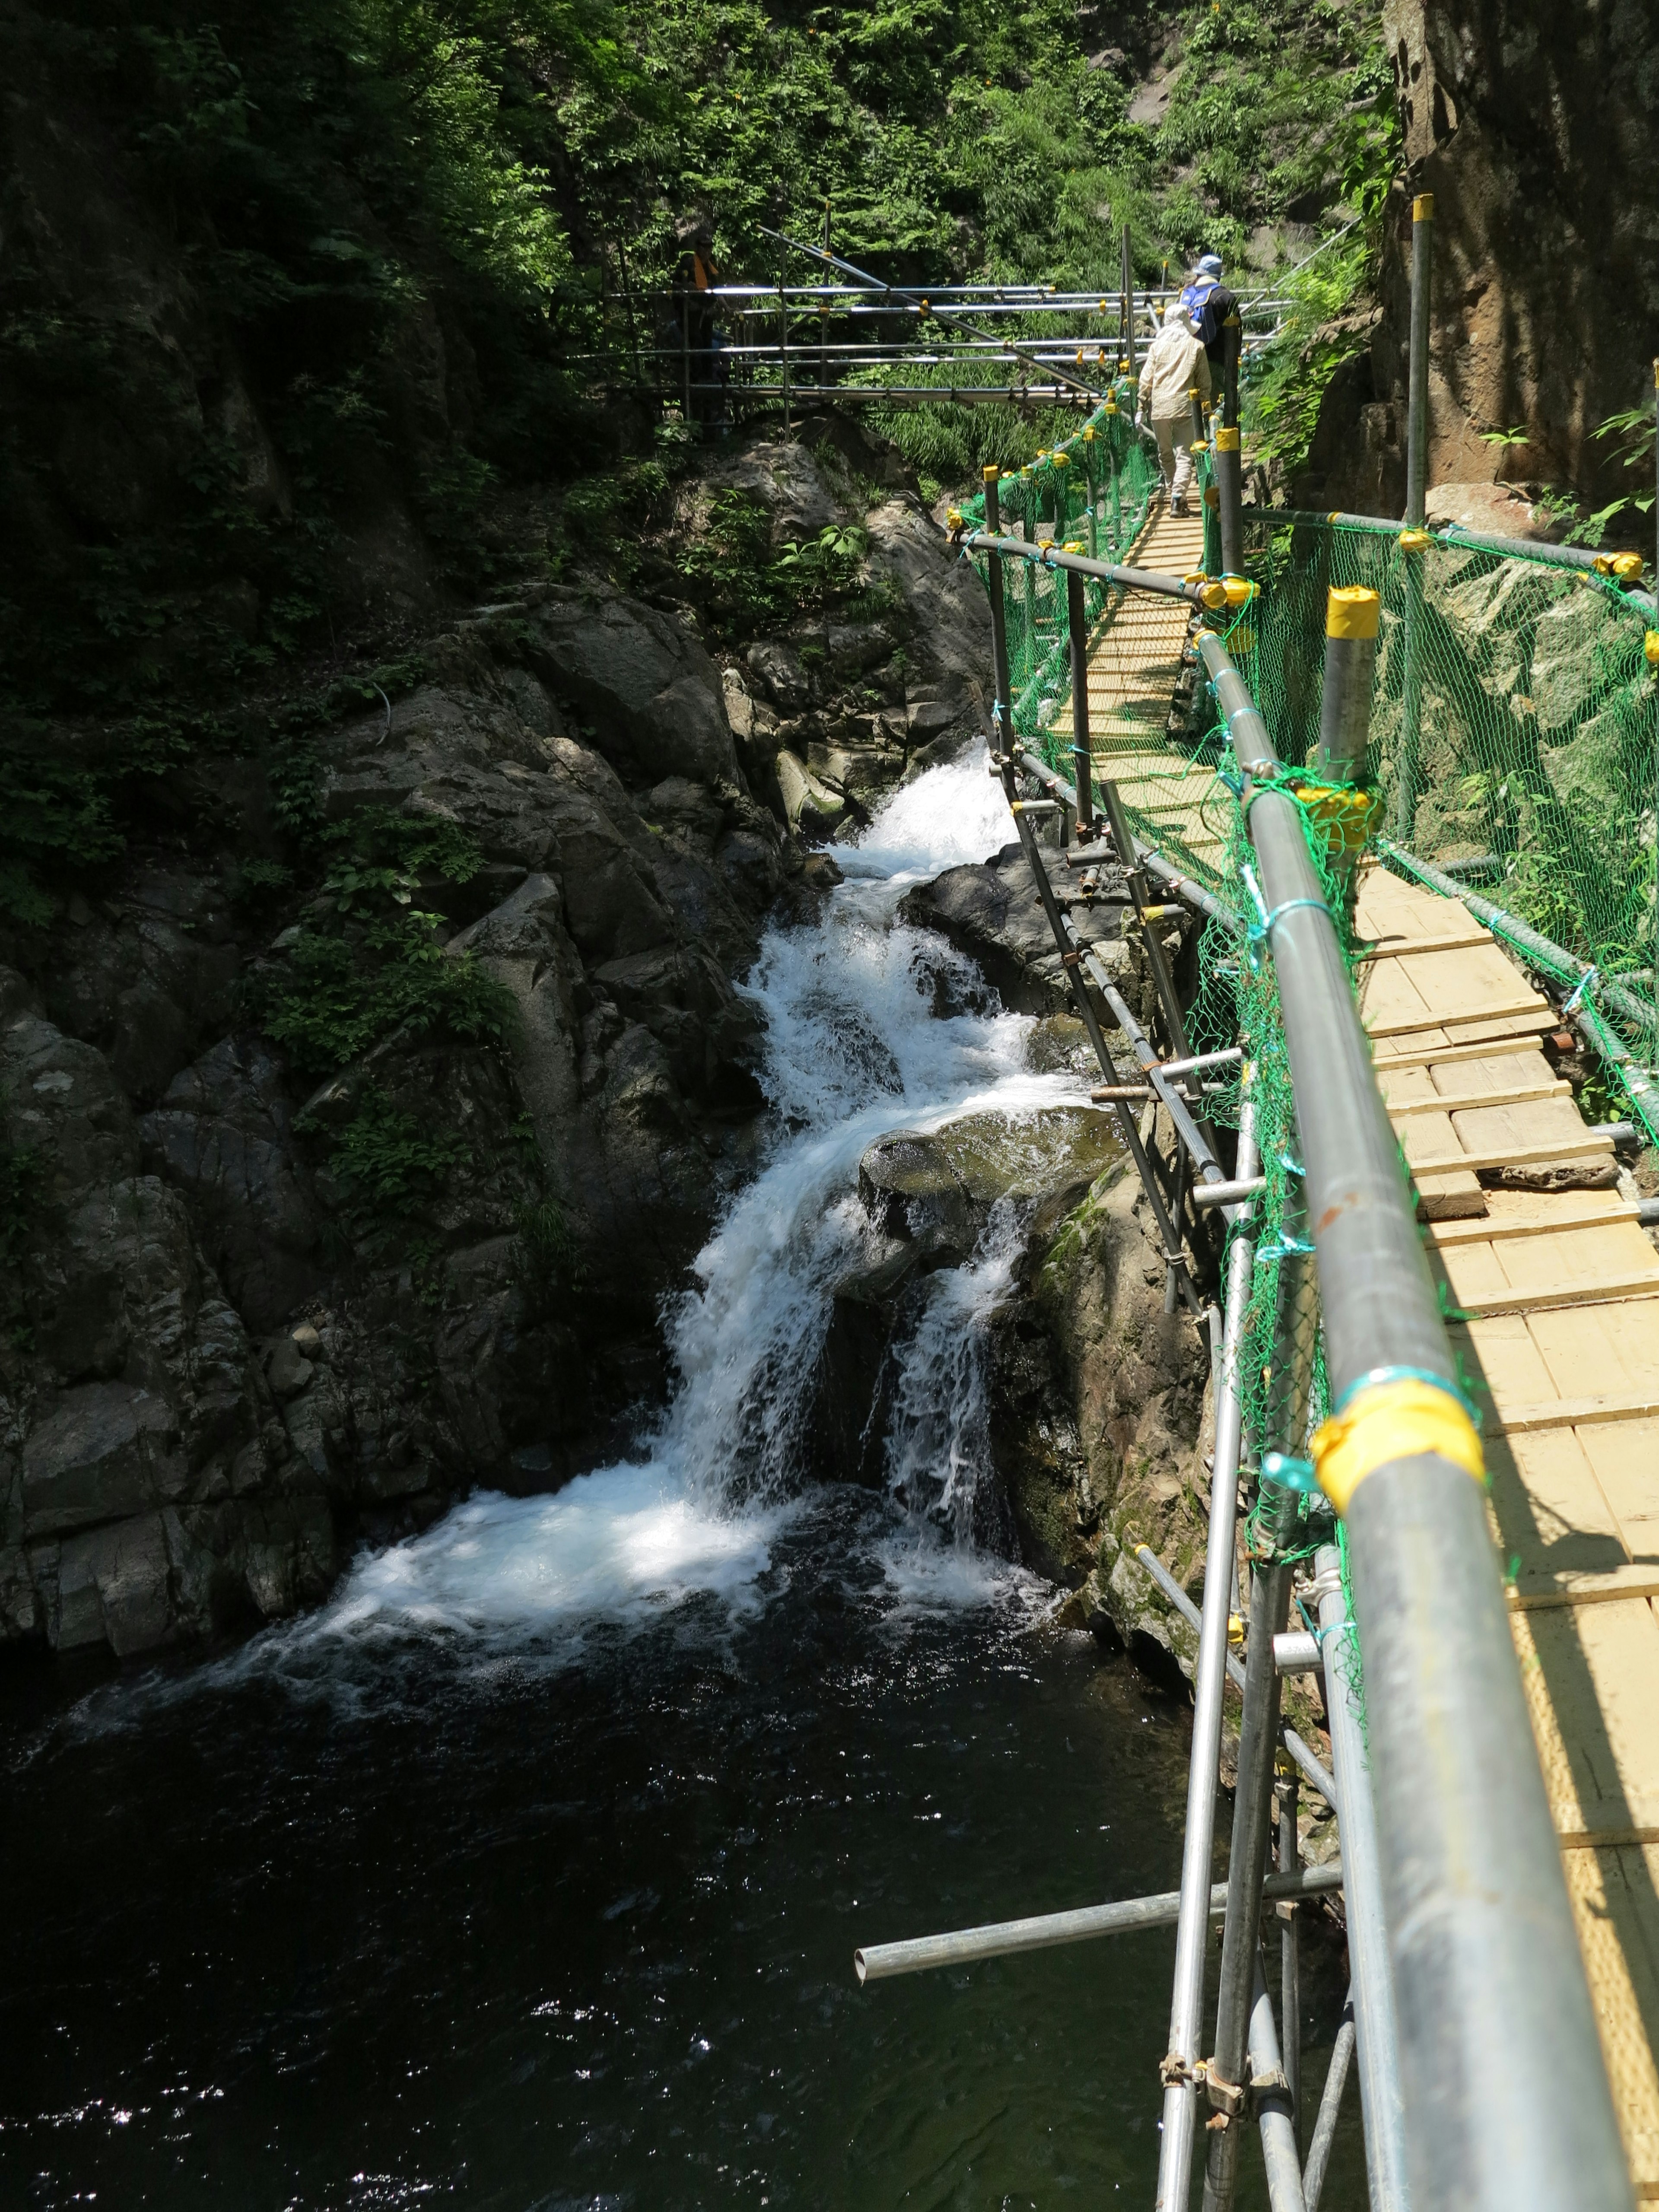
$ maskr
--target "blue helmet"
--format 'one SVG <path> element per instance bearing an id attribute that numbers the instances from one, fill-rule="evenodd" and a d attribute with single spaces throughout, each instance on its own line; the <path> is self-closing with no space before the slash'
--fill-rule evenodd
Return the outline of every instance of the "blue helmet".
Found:
<path id="1" fill-rule="evenodd" d="M 1201 278 L 1209 278 L 1219 283 L 1224 272 L 1221 256 L 1212 253 L 1200 257 L 1196 264 L 1196 275 Z"/>

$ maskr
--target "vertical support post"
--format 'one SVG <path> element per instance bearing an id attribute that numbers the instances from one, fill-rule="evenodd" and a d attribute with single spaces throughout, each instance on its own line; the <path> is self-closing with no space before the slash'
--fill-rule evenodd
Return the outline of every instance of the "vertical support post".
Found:
<path id="1" fill-rule="evenodd" d="M 1425 524 L 1428 463 L 1428 386 L 1434 195 L 1425 192 L 1413 200 L 1408 404 L 1407 505 L 1405 520 L 1408 528 L 1421 530 Z"/>
<path id="2" fill-rule="evenodd" d="M 1300 2107 L 1300 1920 L 1295 1899 L 1285 1899 L 1276 1908 L 1280 1923 L 1280 2032 L 1282 2062 L 1294 2116 Z M 1279 1866 L 1282 1872 L 1294 1873 L 1299 1863 L 1297 1819 L 1299 1790 L 1297 1772 L 1293 1761 L 1285 1757 L 1278 1784 L 1279 1814 Z"/>
<path id="3" fill-rule="evenodd" d="M 778 287 L 778 294 L 781 325 L 781 356 L 785 435 L 788 440 L 791 427 L 790 381 L 788 345 L 788 311 L 783 278 L 781 271 Z"/>
<path id="4" fill-rule="evenodd" d="M 1248 2043 L 1249 2057 L 1268 2191 L 1270 2212 L 1305 2212 L 1292 2096 L 1275 2027 L 1258 1945 Z"/>
<path id="5" fill-rule="evenodd" d="M 1012 694 L 1006 634 L 1004 562 L 1001 555 L 993 552 L 988 556 L 988 582 L 991 611 L 994 696 L 992 711 L 992 744 L 994 753 L 1006 755 L 1012 744 Z M 1000 471 L 994 464 L 982 468 L 986 531 L 994 537 L 1001 535 L 1000 505 Z"/>
<path id="6" fill-rule="evenodd" d="M 1210 1495 L 1200 1644 L 1194 1681 L 1194 1705 L 1168 2052 L 1162 2069 L 1164 2087 L 1157 2200 L 1158 2212 L 1187 2212 L 1198 2104 L 1191 2074 L 1200 2052 L 1221 1729 L 1234 1571 L 1237 1474 L 1242 1443 L 1242 1365 L 1244 1322 L 1254 1274 L 1255 1237 L 1248 1216 L 1235 1230 L 1228 1254 L 1224 1332 L 1217 1393 L 1215 1442 Z M 1240 1120 L 1236 1173 L 1248 1181 L 1257 1170 L 1254 1109 L 1247 1093 Z"/>
<path id="7" fill-rule="evenodd" d="M 1399 539 L 1405 567 L 1406 599 L 1401 723 L 1392 823 L 1396 841 L 1409 848 L 1413 842 L 1419 782 L 1422 708 L 1422 649 L 1425 592 L 1425 558 L 1431 541 L 1422 529 L 1407 529 Z"/>
<path id="8" fill-rule="evenodd" d="M 1317 2212 L 1333 2145 L 1342 2098 L 1355 2047 L 1356 2033 L 1352 1992 L 1345 2005 L 1327 2072 L 1319 2109 L 1304 2172 L 1304 2212 Z"/>
<path id="9" fill-rule="evenodd" d="M 1097 432 L 1093 423 L 1087 425 L 1082 434 L 1087 501 L 1086 540 L 1088 555 L 1091 559 L 1098 559 L 1098 519 L 1097 509 L 1098 496 Z"/>
<path id="10" fill-rule="evenodd" d="M 1215 438 L 1222 570 L 1225 574 L 1243 574 L 1243 535 L 1242 437 L 1238 422 L 1237 354 L 1242 325 L 1235 313 L 1224 325 L 1224 374 L 1221 420 Z"/>
<path id="11" fill-rule="evenodd" d="M 1268 1842 L 1272 1778 L 1279 1703 L 1279 1680 L 1273 1663 L 1273 1639 L 1284 1627 L 1290 1596 L 1291 1569 L 1276 1559 L 1257 1559 L 1252 1577 L 1249 1636 L 1213 2057 L 1209 2060 L 1207 2088 L 1218 2124 L 1210 2130 L 1203 2212 L 1229 2212 L 1235 2197 L 1245 2117 L 1247 2043 L 1259 1944 L 1260 1896 Z M 1285 1492 L 1290 1511 L 1294 1510 L 1294 1493 Z"/>
<path id="12" fill-rule="evenodd" d="M 1066 602 L 1072 696 L 1073 781 L 1076 797 L 1076 826 L 1079 842 L 1089 842 L 1093 832 L 1092 770 L 1088 696 L 1088 634 L 1085 578 L 1075 570 L 1066 570 Z"/>
<path id="13" fill-rule="evenodd" d="M 1380 595 L 1364 586 L 1328 589 L 1325 657 L 1318 741 L 1314 763 L 1321 781 L 1350 786 L 1360 780 L 1367 749 L 1381 607 Z"/>
<path id="14" fill-rule="evenodd" d="M 1343 1591 L 1339 1553 L 1334 1545 L 1321 1547 L 1315 1564 L 1322 1590 L 1320 1612 L 1332 1761 L 1340 1802 L 1338 1806 L 1370 2194 L 1372 2212 L 1408 2212 L 1409 2203 L 1394 1984 L 1383 1910 L 1379 1846 L 1370 1766 L 1358 1689 L 1359 1646 Z"/>
<path id="15" fill-rule="evenodd" d="M 1123 308 L 1125 372 L 1131 385 L 1131 406 L 1134 404 L 1134 393 L 1137 384 L 1137 358 L 1133 318 L 1133 264 L 1130 227 L 1125 222 L 1121 232 L 1121 274 Z"/>
<path id="16" fill-rule="evenodd" d="M 1207 444 L 1201 393 L 1199 387 L 1195 385 L 1189 388 L 1189 404 L 1191 420 L 1191 444 L 1195 461 L 1198 454 Z"/>
<path id="17" fill-rule="evenodd" d="M 682 288 L 680 294 L 680 324 L 682 341 L 683 408 L 683 421 L 688 433 L 692 421 L 690 394 L 690 295 L 689 288 Z"/>
<path id="18" fill-rule="evenodd" d="M 1155 903 L 1146 872 L 1138 863 L 1133 839 L 1115 781 L 1102 781 L 1102 794 L 1119 861 L 1124 869 L 1143 936 L 1148 962 L 1163 1016 L 1170 1056 L 1185 1059 L 1189 1049 L 1179 996 L 1155 922 L 1147 918 L 1146 909 Z M 1200 1126 L 1213 1143 L 1209 1125 L 1200 1118 Z"/>

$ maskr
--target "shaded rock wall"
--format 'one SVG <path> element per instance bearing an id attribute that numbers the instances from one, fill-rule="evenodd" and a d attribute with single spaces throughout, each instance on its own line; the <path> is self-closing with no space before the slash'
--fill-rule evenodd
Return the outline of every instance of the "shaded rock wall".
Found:
<path id="1" fill-rule="evenodd" d="M 422 683 L 307 739 L 316 812 L 328 829 L 384 819 L 450 825 L 477 854 L 466 880 L 421 880 L 443 962 L 473 963 L 513 1013 L 499 1040 L 406 1025 L 319 1083 L 254 1024 L 274 986 L 293 992 L 296 943 L 320 926 L 367 931 L 313 884 L 280 911 L 238 896 L 247 848 L 180 836 L 111 862 L 49 929 L 0 928 L 0 1637 L 133 1651 L 287 1612 L 322 1595 L 351 1541 L 420 1526 L 475 1480 L 526 1490 L 554 1484 L 619 1447 L 632 1414 L 667 1387 L 660 1314 L 754 1156 L 759 1021 L 738 987 L 774 907 L 804 918 L 834 867 L 793 836 L 763 745 L 735 738 L 726 700 L 750 703 L 740 671 L 714 663 L 690 609 L 536 580 L 422 641 Z M 971 727 L 967 629 L 943 706 L 908 696 L 922 653 L 898 668 L 899 725 L 884 735 L 856 695 L 861 662 L 813 670 L 807 728 L 856 720 L 872 791 L 907 774 L 926 745 Z M 910 500 L 883 504 L 871 533 L 870 580 L 896 575 L 877 628 L 887 658 L 963 590 L 946 539 Z M 444 1139 L 446 1170 L 389 1214 L 345 1179 L 336 1147 L 370 1091 L 402 1127 Z M 235 821 L 267 847 L 277 752 L 255 743 L 212 766 L 236 794 Z M 765 474 L 842 513 L 811 455 L 761 442 Z M 909 566 L 883 567 L 889 524 Z"/>
<path id="2" fill-rule="evenodd" d="M 1564 9 L 1537 0 L 1385 0 L 1382 20 L 1395 70 L 1411 190 L 1435 193 L 1437 228 L 1431 394 L 1431 482 L 1473 483 L 1504 475 L 1570 486 L 1595 506 L 1633 488 L 1595 428 L 1613 411 L 1652 403 L 1651 361 L 1659 344 L 1659 278 L 1650 242 L 1659 194 L 1659 56 L 1653 10 L 1640 0 L 1594 0 Z M 1410 198 L 1399 194 L 1390 207 L 1382 317 L 1370 352 L 1378 398 L 1404 397 L 1409 320 Z M 1480 443 L 1481 429 L 1526 428 L 1528 446 L 1505 452 Z"/>

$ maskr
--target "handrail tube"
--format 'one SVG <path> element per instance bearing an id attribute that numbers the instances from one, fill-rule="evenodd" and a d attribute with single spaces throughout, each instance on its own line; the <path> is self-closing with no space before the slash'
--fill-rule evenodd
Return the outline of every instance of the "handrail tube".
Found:
<path id="1" fill-rule="evenodd" d="M 1351 1992 L 1334 2044 L 1304 2173 L 1304 2212 L 1316 2212 L 1333 2147 L 1342 2096 L 1355 2046 L 1356 2030 Z"/>
<path id="2" fill-rule="evenodd" d="M 1248 2035 L 1248 2051 L 1251 2083 L 1266 2171 L 1270 2212 L 1305 2212 L 1293 2097 L 1283 2061 L 1280 2043 L 1266 1984 L 1258 1937 Z"/>
<path id="3" fill-rule="evenodd" d="M 853 1954 L 860 1984 L 994 1957 L 1061 1946 L 1100 1936 L 1170 1925 L 1176 1923 L 1182 1893 L 1169 1892 L 1066 1911 L 1035 1916 L 885 1944 L 863 1947 Z M 1262 1902 L 1308 1899 L 1333 1893 L 1344 1886 L 1340 1860 L 1297 1869 L 1292 1875 L 1270 1874 L 1262 1884 Z M 1208 1888 L 1207 1917 L 1218 1917 L 1225 1906 L 1226 1884 Z"/>
<path id="4" fill-rule="evenodd" d="M 1328 1723 L 1338 1790 L 1339 1826 L 1345 1861 L 1352 1874 L 1346 1904 L 1370 2212 L 1407 2212 L 1411 2202 L 1407 2183 L 1397 2016 L 1385 1923 L 1376 1805 L 1352 1662 L 1358 1650 L 1341 1583 L 1339 1552 L 1328 1544 L 1316 1555 L 1316 1574 L 1325 1588 L 1319 1607 L 1320 1641 L 1331 1646 L 1325 1674 Z"/>
<path id="5" fill-rule="evenodd" d="M 1170 574 L 1102 562 L 1081 555 L 1072 555 L 1053 547 L 1042 547 L 1027 539 L 991 536 L 981 531 L 963 533 L 959 542 L 964 548 L 1010 557 L 1021 558 L 1050 568 L 1069 570 L 1109 583 L 1187 600 L 1192 605 L 1203 607 L 1202 587 Z"/>
<path id="6" fill-rule="evenodd" d="M 1401 2069 L 1414 2212 L 1628 2211 L 1629 2185 L 1552 1820 L 1533 1744 L 1481 1486 L 1444 1456 L 1418 1453 L 1373 1468 L 1352 1494 L 1346 1516 L 1352 1583 L 1364 1649 L 1386 1917 L 1400 2015 Z M 1265 900 L 1306 1171 L 1305 1198 L 1316 1242 L 1333 1402 L 1382 1369 L 1456 1380 L 1439 1310 L 1340 945 L 1294 798 L 1259 783 L 1248 817 Z M 1206 635 L 1199 646 L 1246 776 L 1275 775 L 1279 766 L 1260 715 L 1218 638 Z"/>
<path id="7" fill-rule="evenodd" d="M 1300 1735 L 1287 1727 L 1280 1734 L 1285 1749 L 1306 1778 L 1335 1810 L 1338 1802 L 1335 1780 Z M 1149 1547 L 1139 1546 L 1135 1557 L 1175 1607 L 1195 1630 L 1201 1629 L 1200 1612 Z M 1230 1650 L 1225 1656 L 1228 1679 L 1242 1692 L 1244 1681 L 1244 1668 Z M 1231 1598 L 1231 1571 L 1226 1577 Z"/>
<path id="8" fill-rule="evenodd" d="M 1508 557 L 1521 557 L 1598 574 L 1617 588 L 1620 581 L 1598 565 L 1610 556 L 1595 550 L 1498 533 L 1473 531 L 1455 524 L 1425 529 L 1425 533 L 1435 544 L 1451 549 L 1489 552 Z M 1277 526 L 1330 526 L 1397 539 L 1403 526 L 1397 520 L 1335 510 L 1327 512 L 1249 506 L 1243 508 L 1244 520 L 1269 522 Z"/>
<path id="9" fill-rule="evenodd" d="M 1197 2099 L 1190 2074 L 1200 2056 L 1208 1921 L 1214 1910 L 1210 1886 L 1225 1682 L 1231 1668 L 1228 1637 L 1243 1425 L 1241 1374 L 1244 1322 L 1251 1291 L 1255 1245 L 1251 1227 L 1241 1223 L 1228 1251 L 1224 1334 L 1216 1396 L 1215 1431 L 1207 1528 L 1202 1615 L 1158 1562 L 1154 1580 L 1179 1594 L 1180 1610 L 1199 1629 L 1200 1644 L 1194 1674 L 1194 1705 L 1168 2053 L 1174 2075 L 1165 2081 L 1157 2200 L 1159 2212 L 1186 2212 Z M 1256 1162 L 1254 1109 L 1247 1095 L 1241 1111 L 1237 1157 L 1241 1171 L 1250 1172 Z"/>

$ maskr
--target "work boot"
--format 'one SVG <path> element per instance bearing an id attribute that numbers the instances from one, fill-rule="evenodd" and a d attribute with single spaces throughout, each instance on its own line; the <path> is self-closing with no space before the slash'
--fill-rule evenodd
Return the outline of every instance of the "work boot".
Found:
<path id="1" fill-rule="evenodd" d="M 1183 495 L 1173 497 L 1170 505 L 1170 513 L 1172 516 L 1184 519 L 1188 514 L 1188 503 Z"/>

